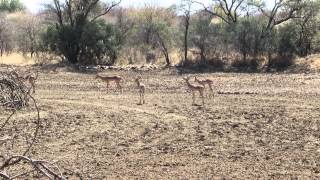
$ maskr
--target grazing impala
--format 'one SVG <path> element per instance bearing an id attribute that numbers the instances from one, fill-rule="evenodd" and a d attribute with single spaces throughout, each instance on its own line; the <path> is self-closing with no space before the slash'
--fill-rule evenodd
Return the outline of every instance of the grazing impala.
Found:
<path id="1" fill-rule="evenodd" d="M 213 89 L 212 87 L 213 81 L 209 79 L 205 79 L 201 80 L 196 77 L 195 76 L 195 81 L 201 85 L 205 87 L 206 83 L 207 84 L 210 90 L 210 97 L 214 96 Z"/>
<path id="2" fill-rule="evenodd" d="M 135 81 L 137 84 L 137 86 L 139 90 L 139 94 L 140 98 L 139 105 L 141 105 L 145 103 L 145 97 L 144 99 L 145 89 L 145 85 L 141 83 L 140 82 L 141 77 L 140 76 L 136 78 Z"/>
<path id="3" fill-rule="evenodd" d="M 185 77 L 187 78 L 183 78 L 186 82 L 188 87 L 192 92 L 192 97 L 193 101 L 192 105 L 196 105 L 195 102 L 195 91 L 198 91 L 199 92 L 201 99 L 202 97 L 202 103 L 204 107 L 204 95 L 203 97 L 204 91 L 204 86 L 200 85 L 195 85 L 190 83 L 189 81 L 189 77 Z"/>
<path id="4" fill-rule="evenodd" d="M 116 83 L 117 87 L 120 91 L 121 93 L 123 92 L 122 87 L 120 84 L 120 81 L 124 80 L 123 79 L 122 77 L 118 76 L 102 76 L 98 74 L 97 73 L 96 78 L 97 80 L 98 78 L 107 83 L 107 91 L 109 90 L 109 86 L 110 82 L 114 81 Z"/>

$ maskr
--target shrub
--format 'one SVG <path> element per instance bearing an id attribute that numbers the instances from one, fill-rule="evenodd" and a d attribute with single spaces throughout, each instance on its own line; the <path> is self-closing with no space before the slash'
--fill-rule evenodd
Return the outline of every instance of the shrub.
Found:
<path id="1" fill-rule="evenodd" d="M 117 58 L 118 51 L 122 44 L 119 32 L 111 25 L 107 24 L 103 21 L 95 21 L 89 23 L 85 25 L 82 33 L 78 33 L 79 30 L 67 25 L 59 28 L 54 26 L 48 27 L 47 32 L 43 36 L 42 40 L 45 47 L 49 50 L 59 55 L 66 57 L 68 61 L 72 63 L 89 64 L 105 64 L 110 65 L 114 64 Z"/>
<path id="2" fill-rule="evenodd" d="M 240 58 L 242 59 L 235 59 L 231 62 L 231 66 L 235 68 L 241 69 L 245 69 L 256 70 L 258 68 L 259 64 L 259 59 L 254 58 L 250 58 L 244 59 Z"/>
<path id="3" fill-rule="evenodd" d="M 270 68 L 274 68 L 278 70 L 280 70 L 285 69 L 294 64 L 294 57 L 292 56 L 285 56 L 277 55 L 277 56 L 270 59 L 269 62 L 269 66 Z"/>

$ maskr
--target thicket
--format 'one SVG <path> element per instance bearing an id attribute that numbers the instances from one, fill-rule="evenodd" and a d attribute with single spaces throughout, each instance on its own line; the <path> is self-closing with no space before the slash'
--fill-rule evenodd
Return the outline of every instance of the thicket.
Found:
<path id="1" fill-rule="evenodd" d="M 227 64 L 237 68 L 256 69 L 262 65 L 268 68 L 283 68 L 292 64 L 294 57 L 299 56 L 305 56 L 319 51 L 319 0 L 278 0 L 270 7 L 265 5 L 265 1 L 221 0 L 213 0 L 211 5 L 207 6 L 199 2 L 188 0 L 182 0 L 179 4 L 166 8 L 147 5 L 140 8 L 123 8 L 119 6 L 119 2 L 105 3 L 98 0 L 61 1 L 55 0 L 42 11 L 35 15 L 26 12 L 18 0 L 0 1 L 1 20 L 0 25 L 0 55 L 14 51 L 19 51 L 25 54 L 29 53 L 33 56 L 42 53 L 55 54 L 63 60 L 75 64 L 103 64 L 108 65 L 130 63 L 163 63 L 167 65 L 174 64 L 187 65 L 198 64 L 202 66 L 221 67 Z M 19 16 L 14 16 L 7 13 L 23 9 Z M 16 4 L 13 9 L 8 8 L 11 4 Z"/>

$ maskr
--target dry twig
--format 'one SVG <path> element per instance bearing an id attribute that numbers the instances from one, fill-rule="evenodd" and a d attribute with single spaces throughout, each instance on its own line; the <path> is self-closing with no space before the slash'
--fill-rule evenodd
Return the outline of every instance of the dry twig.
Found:
<path id="1" fill-rule="evenodd" d="M 53 167 L 60 173 L 57 173 L 48 166 L 53 164 L 46 161 L 35 160 L 27 156 L 31 150 L 38 138 L 39 131 L 41 126 L 40 111 L 36 101 L 34 97 L 33 97 L 25 84 L 21 82 L 17 76 L 14 76 L 15 72 L 0 72 L 0 110 L 5 111 L 11 111 L 11 113 L 0 127 L 0 134 L 5 134 L 5 128 L 9 123 L 12 118 L 16 112 L 29 105 L 29 100 L 31 99 L 36 110 L 37 115 L 36 122 L 35 121 L 36 126 L 32 136 L 32 141 L 28 142 L 26 148 L 21 155 L 16 155 L 10 156 L 11 153 L 7 153 L 6 155 L 2 155 L 3 161 L 4 162 L 0 162 L 0 177 L 7 179 L 13 179 L 25 177 L 33 173 L 38 173 L 47 178 L 52 179 L 65 179 L 62 174 L 59 168 L 56 166 Z M 22 171 L 15 175 L 11 175 L 5 172 L 10 169 L 14 166 L 20 166 L 22 161 L 32 166 L 32 168 L 24 172 Z M 14 138 L 9 138 L 11 137 L 3 139 L 4 143 L 5 143 L 11 140 L 15 143 Z M 18 127 L 12 127 L 13 130 Z M 22 165 L 25 166 L 25 164 Z"/>

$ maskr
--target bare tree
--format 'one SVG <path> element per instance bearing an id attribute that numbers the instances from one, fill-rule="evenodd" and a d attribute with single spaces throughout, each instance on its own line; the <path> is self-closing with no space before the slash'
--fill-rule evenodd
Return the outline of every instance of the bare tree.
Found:
<path id="1" fill-rule="evenodd" d="M 245 0 L 230 0 L 232 1 L 226 0 L 212 0 L 213 2 L 214 3 L 210 6 L 209 7 L 199 1 L 191 1 L 193 2 L 202 5 L 205 11 L 215 17 L 219 17 L 222 20 L 228 24 L 236 23 L 238 21 L 238 17 L 241 16 L 241 12 L 244 8 L 242 7 L 246 5 Z"/>
<path id="2" fill-rule="evenodd" d="M 161 49 L 161 51 L 163 54 L 165 58 L 166 64 L 166 66 L 169 66 L 170 64 L 169 50 L 168 50 L 167 46 L 163 37 L 159 32 L 160 31 L 156 31 L 156 35 L 158 40 L 156 41 L 158 42 Z"/>
<path id="3" fill-rule="evenodd" d="M 151 5 L 147 5 L 138 11 L 135 21 L 136 22 L 134 28 L 137 33 L 133 33 L 132 38 L 128 41 L 132 41 L 130 43 L 130 47 L 134 46 L 139 48 L 141 52 L 145 55 L 146 61 L 148 63 L 153 62 L 150 60 L 156 60 L 157 55 L 159 51 L 164 57 L 167 65 L 170 65 L 170 58 L 169 54 L 172 47 L 174 43 L 174 34 L 176 29 L 175 25 L 176 15 L 174 10 L 170 8 L 155 7 Z"/>
<path id="4" fill-rule="evenodd" d="M 183 0 L 181 6 L 181 10 L 183 14 L 183 18 L 184 32 L 184 42 L 183 40 L 184 48 L 184 62 L 185 64 L 188 60 L 188 39 L 190 23 L 191 15 L 192 2 L 193 3 L 191 0 Z"/>
<path id="5" fill-rule="evenodd" d="M 15 19 L 16 28 L 17 34 L 17 42 L 18 50 L 22 52 L 23 54 L 30 53 L 33 58 L 34 54 L 38 54 L 38 49 L 41 29 L 44 25 L 40 16 L 34 15 L 33 14 L 21 13 L 20 16 Z"/>
<path id="6" fill-rule="evenodd" d="M 272 29 L 276 26 L 281 24 L 291 19 L 298 18 L 302 17 L 297 13 L 305 6 L 305 2 L 301 0 L 275 0 L 273 6 L 271 10 L 267 10 L 267 9 L 264 3 L 260 3 L 252 4 L 252 5 L 256 6 L 263 15 L 267 17 L 268 21 L 264 29 L 263 36 L 265 36 L 269 34 Z"/>
<path id="7" fill-rule="evenodd" d="M 0 14 L 0 56 L 3 56 L 4 53 L 9 53 L 12 49 L 13 45 L 12 44 L 12 36 L 11 31 L 12 33 L 11 25 L 7 18 L 6 14 Z"/>
<path id="8" fill-rule="evenodd" d="M 260 38 L 257 42 L 261 43 L 271 36 L 272 32 L 273 29 L 277 26 L 291 19 L 300 18 L 299 11 L 303 9 L 304 6 L 305 8 L 305 1 L 301 0 L 274 0 L 274 4 L 270 11 L 268 10 L 265 4 L 266 3 L 261 2 L 249 4 L 258 8 L 258 9 L 267 19 L 267 23 L 262 30 Z M 271 47 L 267 48 L 268 55 L 268 59 L 267 68 L 270 68 L 271 64 L 272 52 Z M 257 52 L 254 53 L 257 54 Z"/>
<path id="9" fill-rule="evenodd" d="M 121 34 L 121 40 L 124 41 L 132 29 L 135 24 L 129 17 L 127 10 L 123 8 L 115 8 L 114 11 L 116 18 L 116 26 L 119 30 Z"/>

